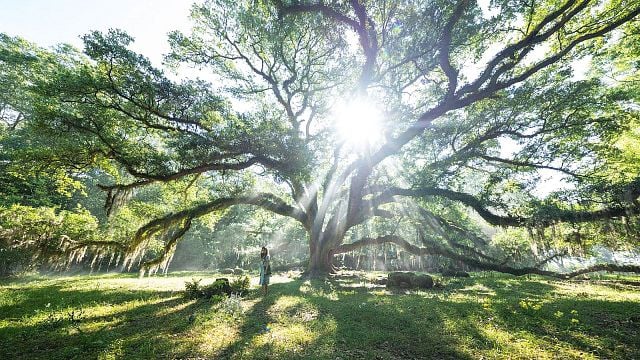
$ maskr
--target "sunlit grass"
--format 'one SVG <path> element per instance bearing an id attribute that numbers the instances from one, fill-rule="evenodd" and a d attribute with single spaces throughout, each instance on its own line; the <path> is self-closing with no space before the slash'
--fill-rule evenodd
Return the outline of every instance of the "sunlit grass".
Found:
<path id="1" fill-rule="evenodd" d="M 342 359 L 467 358 L 575 358 L 640 358 L 640 340 L 637 335 L 640 323 L 640 279 L 632 276 L 619 277 L 611 275 L 586 281 L 562 282 L 539 277 L 521 278 L 481 272 L 468 279 L 438 279 L 443 288 L 424 291 L 390 291 L 371 282 L 380 273 L 358 274 L 326 280 L 304 280 L 281 276 L 274 276 L 269 296 L 265 297 L 256 289 L 241 300 L 242 313 L 231 313 L 219 304 L 182 298 L 184 282 L 196 278 L 208 283 L 223 275 L 191 272 L 151 278 L 114 274 L 67 277 L 34 276 L 0 282 L 0 347 L 10 359 L 92 358 L 107 359 L 138 358 L 227 358 Z"/>

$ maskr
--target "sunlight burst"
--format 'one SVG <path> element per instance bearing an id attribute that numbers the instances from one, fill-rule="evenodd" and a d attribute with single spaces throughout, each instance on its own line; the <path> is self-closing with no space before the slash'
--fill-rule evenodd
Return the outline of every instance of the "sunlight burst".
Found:
<path id="1" fill-rule="evenodd" d="M 332 112 L 335 120 L 335 128 L 340 139 L 350 145 L 357 149 L 363 149 L 380 142 L 383 138 L 382 117 L 382 113 L 376 105 L 369 101 L 361 99 L 357 99 L 348 102 L 340 101 L 334 108 Z"/>

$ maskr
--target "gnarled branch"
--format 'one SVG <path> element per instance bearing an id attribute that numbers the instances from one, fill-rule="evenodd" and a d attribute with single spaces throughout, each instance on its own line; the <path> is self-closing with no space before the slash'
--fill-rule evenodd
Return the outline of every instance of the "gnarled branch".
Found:
<path id="1" fill-rule="evenodd" d="M 640 273 L 640 265 L 599 264 L 567 273 L 561 273 L 544 270 L 534 267 L 517 268 L 500 264 L 491 263 L 456 253 L 452 251 L 437 245 L 429 243 L 425 247 L 420 247 L 412 244 L 401 237 L 396 235 L 386 235 L 376 238 L 364 238 L 349 244 L 343 244 L 332 251 L 332 255 L 349 252 L 365 246 L 392 243 L 415 255 L 440 255 L 451 259 L 460 261 L 470 266 L 478 269 L 501 272 L 519 276 L 530 274 L 534 274 L 552 277 L 562 279 L 569 279 L 587 273 L 601 271 L 611 271 Z"/>
<path id="2" fill-rule="evenodd" d="M 407 189 L 392 187 L 377 196 L 381 199 L 393 196 L 425 197 L 430 196 L 436 196 L 459 202 L 472 208 L 486 221 L 492 225 L 521 227 L 534 222 L 539 225 L 547 226 L 557 222 L 580 223 L 627 216 L 631 213 L 637 213 L 640 209 L 636 204 L 616 205 L 603 209 L 590 211 L 578 211 L 555 208 L 553 212 L 546 211 L 531 218 L 507 215 L 503 216 L 494 213 L 487 209 L 485 204 L 473 195 L 446 189 L 428 187 L 412 189 Z"/>

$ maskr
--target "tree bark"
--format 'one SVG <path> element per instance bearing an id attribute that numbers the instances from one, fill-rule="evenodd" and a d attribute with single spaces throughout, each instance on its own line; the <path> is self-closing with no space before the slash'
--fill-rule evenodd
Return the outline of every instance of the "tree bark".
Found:
<path id="1" fill-rule="evenodd" d="M 310 254 L 309 263 L 307 271 L 307 275 L 310 277 L 323 277 L 336 272 L 336 269 L 332 262 L 333 254 L 331 247 L 332 241 L 326 241 L 326 233 L 322 233 L 317 237 L 311 235 L 309 245 Z"/>

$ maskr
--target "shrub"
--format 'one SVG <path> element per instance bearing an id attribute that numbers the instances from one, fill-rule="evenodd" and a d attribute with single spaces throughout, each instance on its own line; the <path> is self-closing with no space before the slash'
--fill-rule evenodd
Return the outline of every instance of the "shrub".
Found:
<path id="1" fill-rule="evenodd" d="M 230 295 L 231 290 L 228 279 L 224 278 L 216 279 L 212 284 L 202 287 L 202 294 L 204 298 L 208 299 L 215 295 Z"/>
<path id="2" fill-rule="evenodd" d="M 196 299 L 200 298 L 209 299 L 214 302 L 218 302 L 227 297 L 233 294 L 240 296 L 245 293 L 246 293 L 249 288 L 250 281 L 248 277 L 244 276 L 234 280 L 231 284 L 227 278 L 218 278 L 213 283 L 204 286 L 200 285 L 201 279 L 192 279 L 192 281 L 185 282 L 185 287 L 184 296 L 190 299 Z"/>
<path id="3" fill-rule="evenodd" d="M 191 283 L 190 281 L 185 282 L 185 294 L 183 295 L 189 299 L 196 299 L 202 297 L 202 292 L 200 288 L 200 283 L 201 279 L 192 279 Z"/>
<path id="4" fill-rule="evenodd" d="M 230 285 L 231 289 L 231 292 L 237 294 L 242 295 L 246 293 L 249 289 L 250 284 L 250 280 L 248 276 L 242 276 L 232 281 Z"/>

